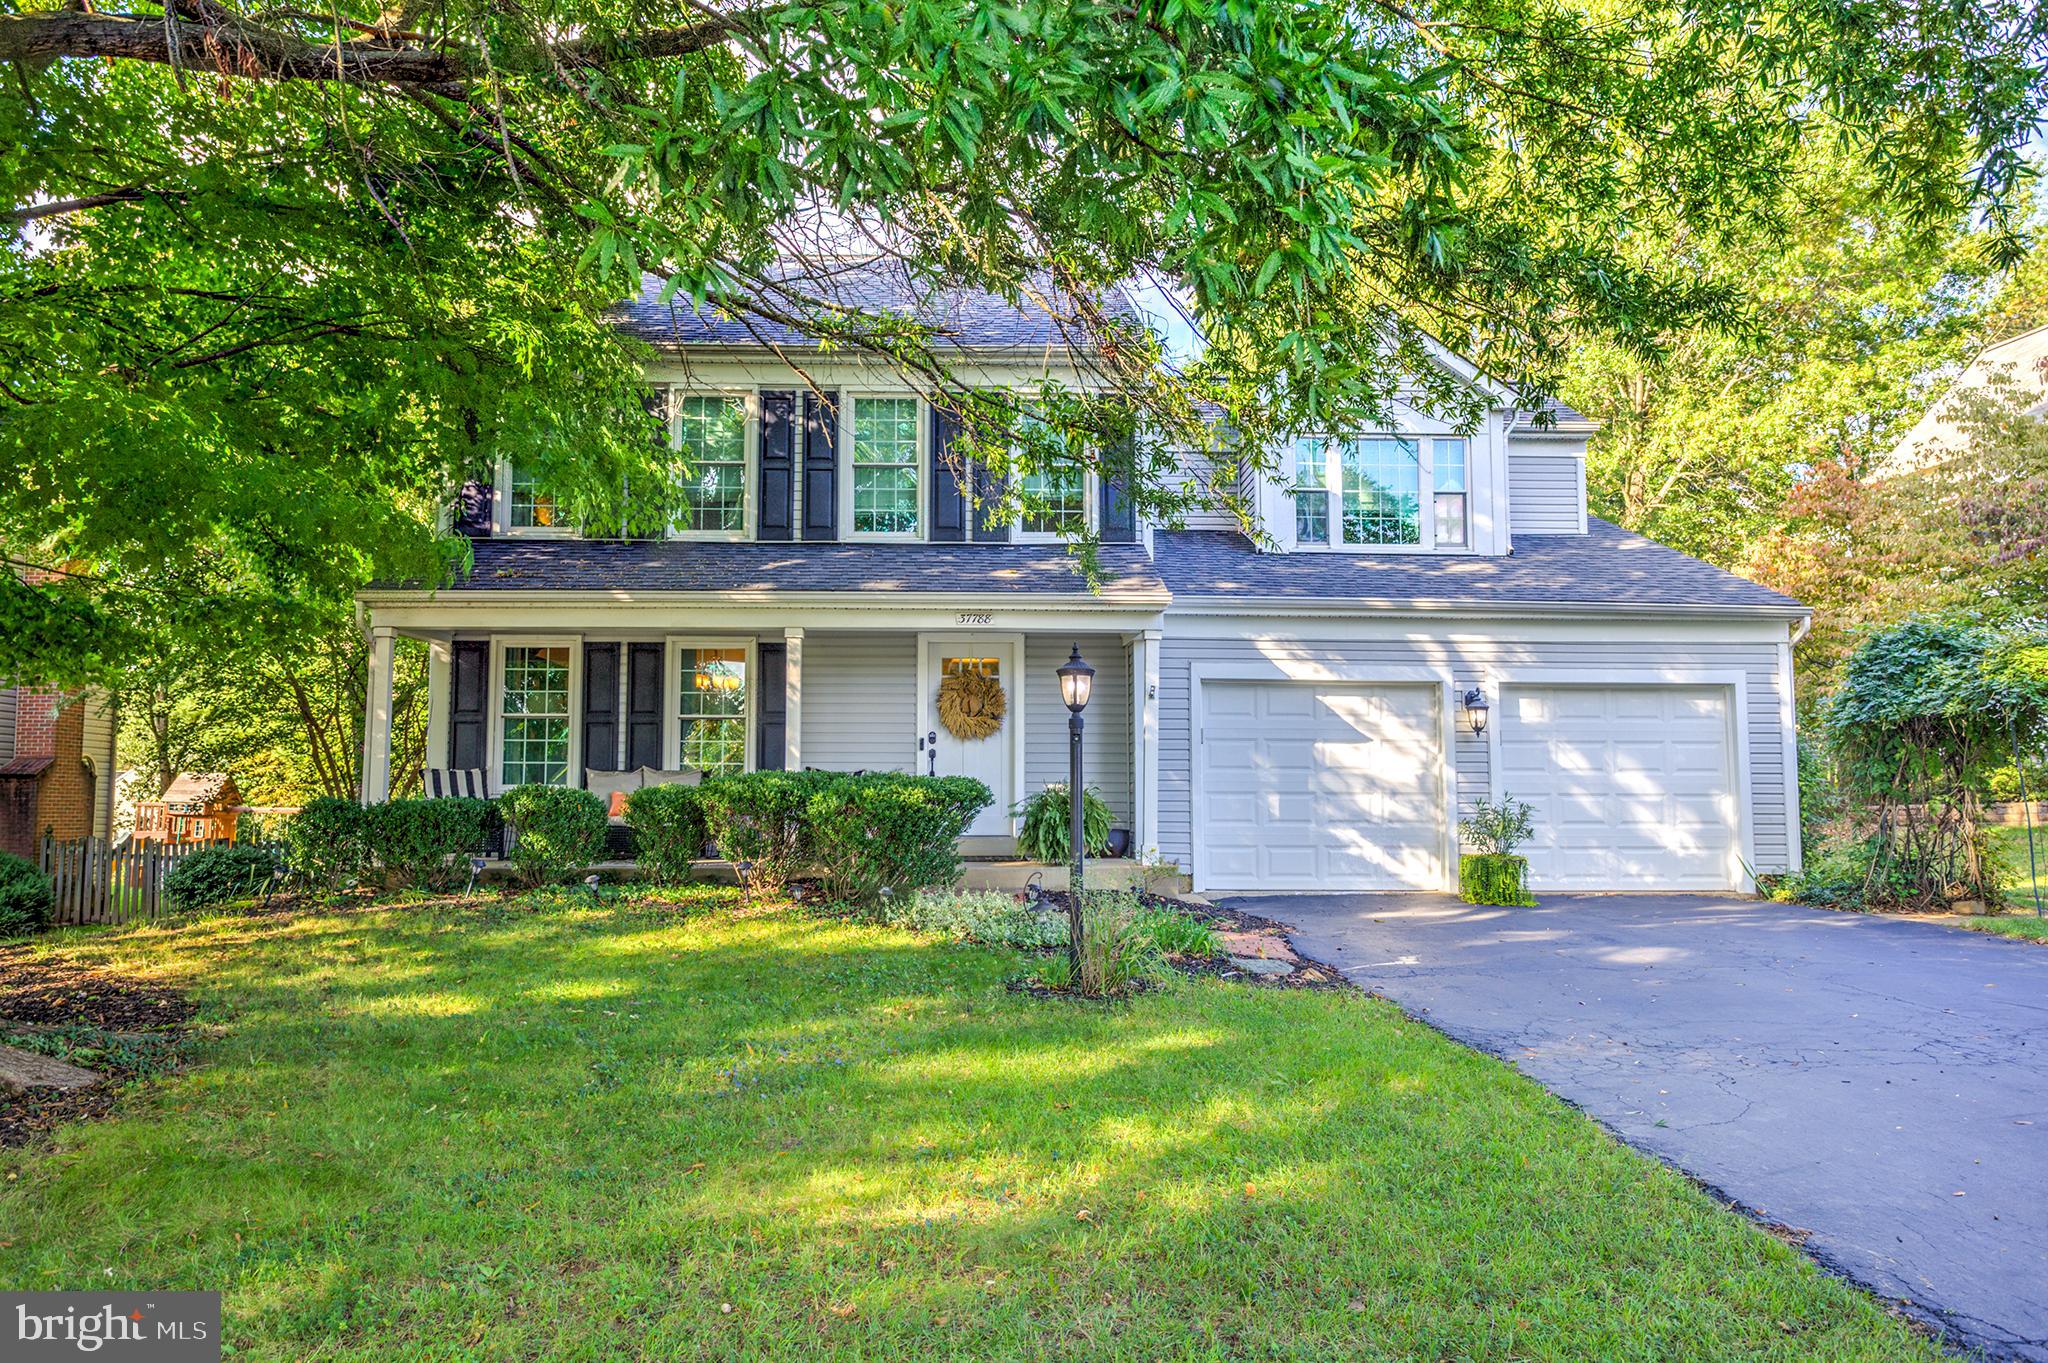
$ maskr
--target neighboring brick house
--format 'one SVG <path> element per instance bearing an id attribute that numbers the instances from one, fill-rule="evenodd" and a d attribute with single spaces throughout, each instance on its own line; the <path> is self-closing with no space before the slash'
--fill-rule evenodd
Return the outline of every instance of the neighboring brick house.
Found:
<path id="1" fill-rule="evenodd" d="M 89 835 L 106 837 L 111 827 L 115 784 L 115 705 L 101 692 L 64 693 L 52 690 L 0 687 L 0 850 L 34 858 L 41 835 L 48 830 L 61 840 Z"/>

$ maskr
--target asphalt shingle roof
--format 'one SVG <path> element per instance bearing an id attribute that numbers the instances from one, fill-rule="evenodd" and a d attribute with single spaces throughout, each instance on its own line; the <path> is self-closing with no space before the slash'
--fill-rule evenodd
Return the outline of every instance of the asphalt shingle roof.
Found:
<path id="1" fill-rule="evenodd" d="M 473 541 L 474 571 L 453 589 L 475 591 L 589 590 L 635 592 L 775 591 L 780 592 L 1074 594 L 1089 590 L 1079 565 L 1060 544 L 780 543 L 675 540 L 613 541 L 508 537 Z M 1166 591 L 1141 545 L 1101 545 L 1099 552 L 1101 598 L 1105 603 L 1164 604 Z"/>
<path id="2" fill-rule="evenodd" d="M 1386 555 L 1335 553 L 1262 554 L 1240 533 L 1221 531 L 1161 531 L 1154 537 L 1158 571 L 1175 598 L 1342 600 L 1382 603 L 1391 608 L 1426 605 L 1549 607 L 1580 604 L 1611 607 L 1799 609 L 1794 599 L 1598 519 L 1589 519 L 1588 535 L 1516 536 L 1512 556 Z"/>
<path id="3" fill-rule="evenodd" d="M 1070 338 L 1055 318 L 1026 298 L 1015 307 L 1000 297 L 975 289 L 937 287 L 916 279 L 901 261 L 884 257 L 790 270 L 781 277 L 804 297 L 876 317 L 896 316 L 916 319 L 939 330 L 939 340 L 970 348 L 1066 346 Z M 661 303 L 662 278 L 645 275 L 639 295 L 611 315 L 623 330 L 661 348 L 675 348 L 692 345 L 781 346 L 804 347 L 815 343 L 798 328 L 753 317 L 732 318 L 711 307 L 697 310 L 683 294 Z M 1114 315 L 1137 317 L 1129 300 L 1118 291 L 1105 300 L 1105 309 Z"/>

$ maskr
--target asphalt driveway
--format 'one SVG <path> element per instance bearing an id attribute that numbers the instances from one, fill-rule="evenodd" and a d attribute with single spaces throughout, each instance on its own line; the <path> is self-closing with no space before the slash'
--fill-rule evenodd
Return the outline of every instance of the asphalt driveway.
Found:
<path id="1" fill-rule="evenodd" d="M 1954 1342 L 1996 1356 L 2048 1361 L 2048 949 L 1927 923 L 1832 913 L 1751 901 L 1682 896 L 1546 896 L 1538 909 L 1485 910 L 1436 896 L 1344 895 L 1236 897 L 1228 903 L 1295 925 L 1294 944 L 1463 1042 L 1507 1059 L 1637 1147 L 1668 1161 L 1768 1220 L 1808 1233 L 1806 1248 L 1824 1263 L 1944 1327 Z"/>

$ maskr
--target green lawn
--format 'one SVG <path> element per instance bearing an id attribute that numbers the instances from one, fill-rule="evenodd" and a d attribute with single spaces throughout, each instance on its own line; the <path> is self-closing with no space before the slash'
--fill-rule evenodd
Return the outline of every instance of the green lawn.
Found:
<path id="1" fill-rule="evenodd" d="M 1360 996 L 1185 981 L 1117 1007 L 1044 1000 L 1006 990 L 1017 956 L 779 913 L 737 916 L 715 891 L 688 912 L 622 902 L 397 909 L 60 934 L 37 949 L 187 987 L 203 1002 L 197 1064 L 132 1095 L 118 1120 L 66 1129 L 53 1149 L 0 1152 L 0 1282 L 12 1288 L 221 1288 L 234 1359 L 1432 1359 L 1934 1359 L 1937 1351 L 1877 1306 L 1511 1072 Z"/>
<path id="2" fill-rule="evenodd" d="M 2048 942 L 2048 920 L 2035 917 L 2033 896 L 2038 882 L 2030 872 L 2027 838 L 2025 829 L 1995 829 L 1990 834 L 1993 852 L 2003 863 L 2007 874 L 2005 880 L 2010 907 L 2006 913 L 1993 917 L 1968 917 L 1955 919 L 1960 925 L 1975 930 L 2040 942 Z M 2036 827 L 2034 868 L 2039 874 L 2038 885 L 2044 900 L 2048 902 L 2048 828 Z"/>

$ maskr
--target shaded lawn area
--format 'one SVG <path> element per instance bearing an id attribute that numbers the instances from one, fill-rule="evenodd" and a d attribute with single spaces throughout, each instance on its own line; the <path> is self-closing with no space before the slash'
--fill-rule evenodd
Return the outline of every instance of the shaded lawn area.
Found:
<path id="1" fill-rule="evenodd" d="M 54 1147 L 0 1152 L 0 1282 L 14 1288 L 219 1288 L 236 1359 L 1696 1359 L 1934 1359 L 1934 1348 L 1859 1294 L 1507 1069 L 1361 996 L 1186 980 L 1118 1007 L 1043 1000 L 1005 990 L 1018 956 L 782 913 L 734 914 L 726 892 L 709 891 L 681 910 L 622 901 L 395 908 L 61 934 L 35 949 L 191 989 L 212 1032 L 186 1071 L 131 1094 L 115 1121 L 65 1128 Z"/>
<path id="2" fill-rule="evenodd" d="M 2033 869 L 2031 873 L 2025 828 L 2003 828 L 1990 830 L 1991 847 L 2007 872 L 2004 881 L 2009 906 L 2006 912 L 1996 916 L 1956 918 L 1957 923 L 1972 930 L 2048 943 L 2048 921 L 2035 915 L 2035 893 L 2037 888 L 2048 903 L 2048 828 L 2035 827 Z"/>

